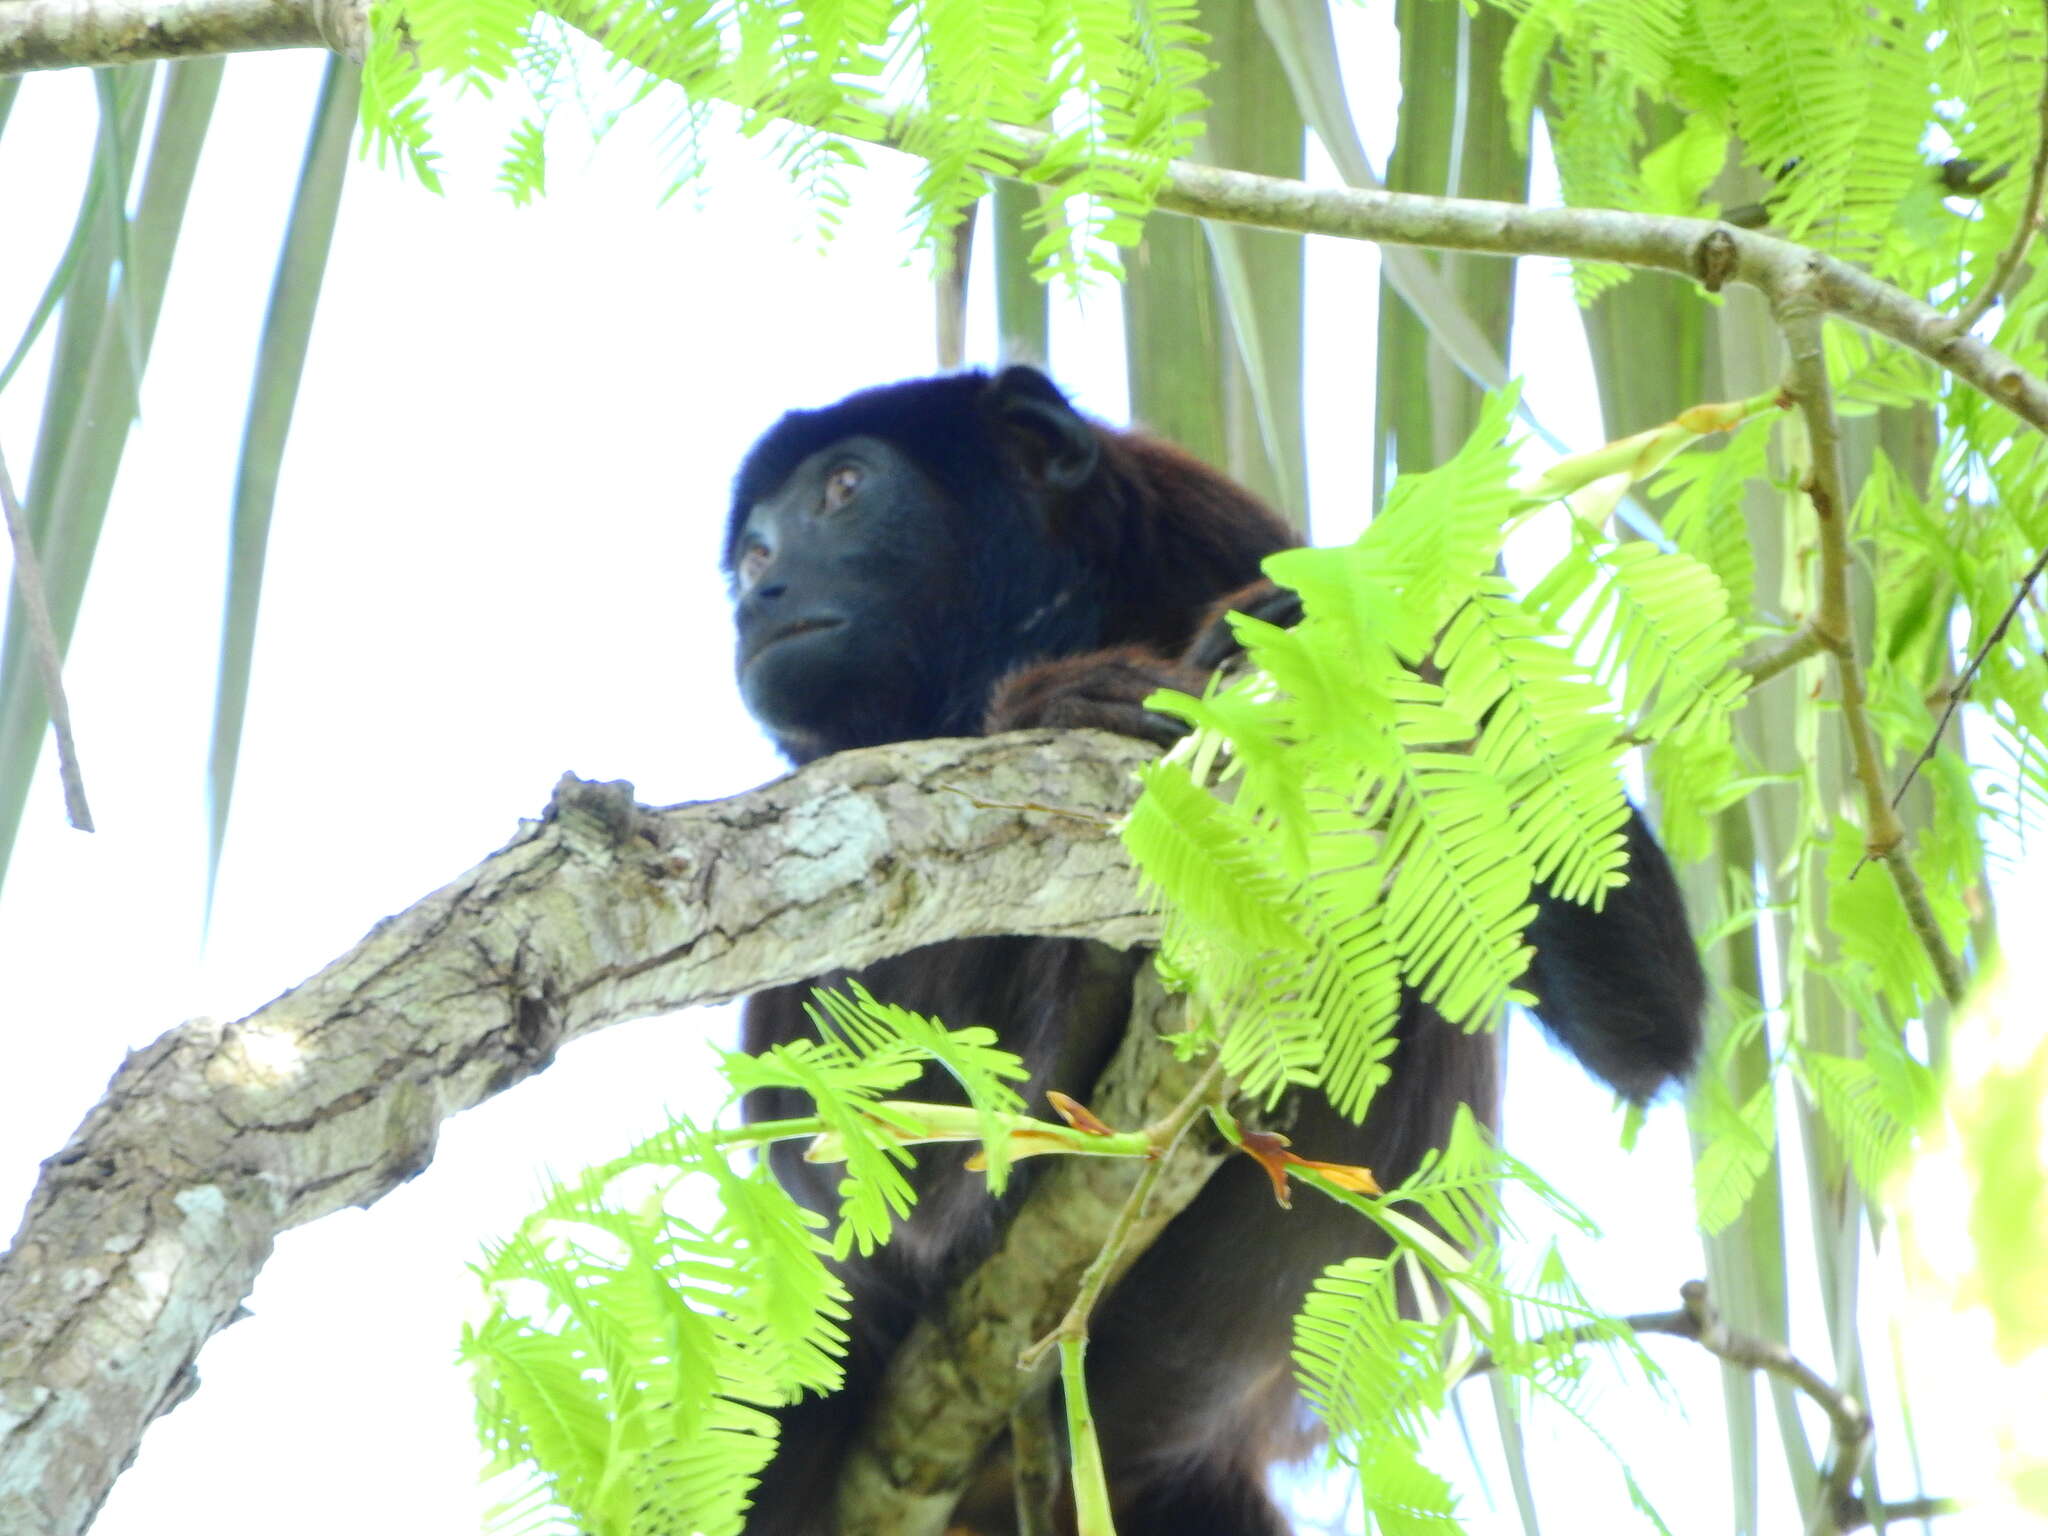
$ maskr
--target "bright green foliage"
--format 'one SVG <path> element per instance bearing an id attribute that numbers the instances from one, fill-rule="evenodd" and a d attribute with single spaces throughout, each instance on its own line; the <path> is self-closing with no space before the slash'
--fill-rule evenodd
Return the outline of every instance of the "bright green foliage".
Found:
<path id="1" fill-rule="evenodd" d="M 807 1130 L 830 1132 L 848 1164 L 836 1237 L 824 1236 L 828 1220 L 796 1204 L 760 1162 L 736 1169 L 733 1148 L 757 1139 L 678 1123 L 560 1189 L 478 1268 L 494 1305 L 489 1318 L 464 1334 L 463 1352 L 476 1373 L 480 1430 L 493 1466 L 518 1487 L 497 1528 L 626 1536 L 738 1532 L 752 1480 L 774 1451 L 775 1421 L 761 1410 L 838 1387 L 848 1297 L 826 1258 L 883 1241 L 913 1196 L 901 1169 L 910 1154 L 888 1136 L 904 1113 L 878 1101 L 936 1067 L 960 1084 L 985 1126 L 1022 1106 L 1011 1086 L 1025 1070 L 984 1028 L 952 1032 L 855 989 L 852 997 L 820 992 L 819 1039 L 724 1061 L 735 1094 L 766 1085 L 796 1087 L 812 1095 L 817 1113 Z M 1002 1138 L 986 1142 L 992 1180 L 1001 1176 Z"/>
<path id="2" fill-rule="evenodd" d="M 1718 1232 L 1739 1215 L 1763 1174 L 1771 1165 L 1775 1143 L 1775 1081 L 1767 1080 L 1739 1104 L 1728 1088 L 1728 1064 L 1763 1028 L 1763 1014 L 1754 1013 L 1731 1026 L 1716 1044 L 1711 1059 L 1701 1072 L 1693 1106 L 1694 1129 L 1703 1144 L 1695 1160 L 1694 1189 L 1699 1227 L 1707 1234 Z"/>
<path id="3" fill-rule="evenodd" d="M 1025 1080 L 1029 1072 L 1014 1054 L 997 1046 L 992 1030 L 977 1026 L 951 1030 L 936 1021 L 894 1004 L 877 1001 L 858 981 L 850 981 L 848 993 L 825 990 L 816 992 L 818 1006 L 806 1008 L 825 1043 L 842 1045 L 850 1058 L 869 1063 L 898 1059 L 935 1066 L 949 1076 L 977 1113 L 981 1126 L 987 1180 L 992 1193 L 1002 1193 L 1009 1168 L 1009 1142 L 998 1123 L 998 1116 L 1024 1113 L 1025 1103 L 1011 1084 Z"/>
<path id="4" fill-rule="evenodd" d="M 1645 541 L 1617 541 L 1582 523 L 1575 528 L 1573 546 L 1525 599 L 1533 611 L 1571 636 L 1571 649 L 1615 699 L 1626 738 L 1650 743 L 1650 773 L 1662 796 L 1661 823 L 1666 842 L 1680 859 L 1705 853 L 1707 818 L 1752 790 L 1757 781 L 1735 750 L 1732 728 L 1734 712 L 1745 702 L 1746 681 L 1734 665 L 1742 640 L 1729 611 L 1728 580 L 1754 580 L 1744 557 L 1723 553 L 1719 563 L 1679 550 L 1666 552 Z M 1689 468 L 1689 460 L 1715 460 L 1752 451 L 1738 447 L 1683 457 L 1666 473 L 1699 476 L 1680 499 L 1703 503 L 1694 517 L 1740 526 L 1739 507 L 1708 499 L 1735 491 L 1734 483 Z M 1589 771 L 1579 783 L 1585 806 L 1597 786 Z"/>
<path id="5" fill-rule="evenodd" d="M 1565 562 L 1525 598 L 1492 573 L 1505 532 L 1529 511 L 1505 437 L 1513 396 L 1494 397 L 1466 446 L 1440 469 L 1399 480 L 1382 512 L 1353 545 L 1276 554 L 1265 570 L 1301 595 L 1302 622 L 1286 630 L 1241 616 L 1232 622 L 1257 672 L 1201 700 L 1161 694 L 1152 703 L 1198 727 L 1186 746 L 1153 769 L 1124 832 L 1136 863 L 1169 914 L 1163 951 L 1174 974 L 1191 975 L 1233 1077 L 1258 1096 L 1317 1082 L 1345 1113 L 1362 1117 L 1381 1082 L 1404 987 L 1468 1029 L 1492 1020 L 1528 964 L 1523 937 L 1536 881 L 1566 899 L 1597 905 L 1623 876 L 1625 806 L 1616 761 L 1632 739 L 1655 738 L 1689 765 L 1729 759 L 1729 716 L 1743 695 L 1725 589 L 1713 569 L 1688 554 L 1609 540 L 1584 527 Z"/>
<path id="6" fill-rule="evenodd" d="M 697 1531 L 713 1536 L 737 1531 L 752 1478 L 773 1452 L 773 1422 L 761 1408 L 837 1386 L 846 1292 L 823 1264 L 822 1221 L 797 1207 L 760 1168 L 737 1174 L 712 1138 L 683 1122 L 555 1193 L 510 1242 L 489 1253 L 479 1271 L 497 1304 L 485 1323 L 464 1331 L 463 1353 L 476 1372 L 479 1426 L 496 1472 L 514 1474 L 525 1486 L 500 1523 L 502 1529 L 583 1531 L 598 1536 Z"/>
<path id="7" fill-rule="evenodd" d="M 1620 882 L 1626 859 L 1620 829 L 1628 814 L 1611 753 L 1618 728 L 1607 693 L 1592 682 L 1515 599 L 1503 579 L 1483 577 L 1480 589 L 1447 626 L 1437 649 L 1449 692 L 1479 707 L 1484 721 L 1475 756 L 1479 764 L 1502 786 L 1508 798 L 1508 814 L 1533 866 L 1533 877 L 1567 900 L 1598 906 L 1608 889 Z"/>
<path id="8" fill-rule="evenodd" d="M 1591 650 L 1596 677 L 1614 692 L 1638 736 L 1681 738 L 1722 728 L 1745 689 L 1745 681 L 1732 667 L 1741 643 L 1727 612 L 1727 593 L 1711 568 L 1681 552 L 1665 553 L 1646 541 L 1602 542 L 1582 527 L 1576 547 L 1541 581 L 1530 599 L 1537 612 L 1573 627 L 1582 653 Z"/>
<path id="9" fill-rule="evenodd" d="M 1758 173 L 1756 194 L 1784 234 L 1862 263 L 1918 292 L 1955 271 L 1959 249 L 1973 289 L 2007 240 L 2026 176 L 2012 173 L 1984 197 L 1984 219 L 1945 209 L 1930 159 L 1962 158 L 1981 168 L 2024 168 L 2033 153 L 2044 45 L 2042 9 L 2005 0 L 1876 0 L 1493 0 L 1520 19 L 1502 71 L 1512 121 L 1520 126 L 1535 103 L 1543 100 L 1567 200 L 1576 205 L 1711 216 L 1720 210 L 1710 195 L 1731 147 Z M 1640 107 L 1651 102 L 1678 107 L 1684 125 L 1662 143 L 1647 144 Z M 1626 269 L 1596 265 L 1576 274 L 1582 300 L 1627 277 Z"/>
<path id="10" fill-rule="evenodd" d="M 952 1032 L 895 1005 L 879 1004 L 857 985 L 851 998 L 820 991 L 824 1012 L 809 1008 L 820 1037 L 776 1046 L 757 1055 L 730 1053 L 724 1058 L 724 1073 L 737 1094 L 770 1087 L 796 1089 L 809 1097 L 824 1128 L 843 1143 L 846 1173 L 840 1187 L 843 1219 L 831 1245 L 836 1253 L 869 1252 L 887 1239 L 895 1218 L 907 1214 L 914 1195 L 904 1172 L 913 1154 L 895 1140 L 875 1134 L 878 1124 L 914 1134 L 918 1126 L 884 1100 L 921 1078 L 933 1062 L 953 1076 L 991 1130 L 993 1115 L 1017 1111 L 1022 1103 L 1008 1083 L 1027 1075 L 1013 1054 L 995 1049 L 993 1032 L 979 1027 Z M 985 1151 L 997 1169 L 1007 1171 L 1003 1146 L 992 1139 Z"/>
<path id="11" fill-rule="evenodd" d="M 1663 529 L 1679 550 L 1706 566 L 1720 582 L 1730 614 L 1748 616 L 1757 604 L 1755 556 L 1743 512 L 1744 487 L 1768 478 L 1767 454 L 1775 421 L 1759 417 L 1727 435 L 1716 451 L 1678 455 L 1650 485 L 1649 495 L 1664 506 Z M 1829 335 L 1852 334 L 1835 329 Z"/>
<path id="12" fill-rule="evenodd" d="M 1306 1395 L 1358 1463 L 1371 1516 L 1383 1532 L 1458 1530 L 1450 1486 L 1422 1463 L 1416 1449 L 1432 1418 L 1442 1409 L 1448 1389 L 1441 1351 L 1441 1326 L 1401 1315 L 1398 1264 L 1393 1258 L 1358 1258 L 1334 1266 L 1315 1283 L 1296 1321 L 1295 1352 Z"/>
<path id="13" fill-rule="evenodd" d="M 1934 1110 L 1940 1089 L 1936 1074 L 1909 1051 L 1899 1032 L 1874 1017 L 1859 1034 L 1864 1054 L 1856 1058 L 1814 1051 L 1802 1052 L 1799 1063 L 1802 1079 L 1842 1147 L 1863 1189 L 1882 1190 L 1910 1147 L 1912 1134 Z"/>
<path id="14" fill-rule="evenodd" d="M 1835 978 L 1854 1016 L 1868 1016 L 1872 1010 L 1889 1010 L 1892 1017 L 1901 1020 L 1915 1016 L 1940 990 L 1926 950 L 1918 941 L 1896 888 L 1877 865 L 1868 862 L 1859 827 L 1845 818 L 1836 824 L 1832 840 L 1826 840 L 1827 923 L 1846 963 Z"/>
<path id="15" fill-rule="evenodd" d="M 1591 1235 L 1591 1225 L 1529 1169 L 1502 1151 L 1469 1114 L 1461 1112 L 1447 1144 L 1401 1186 L 1378 1198 L 1348 1194 L 1314 1182 L 1379 1226 L 1395 1247 L 1391 1258 L 1357 1257 L 1330 1268 L 1312 1289 L 1295 1324 L 1295 1358 L 1304 1390 L 1331 1429 L 1334 1454 L 1358 1470 L 1366 1512 L 1380 1533 L 1459 1530 L 1450 1488 L 1418 1455 L 1418 1444 L 1478 1349 L 1521 1394 L 1555 1403 L 1592 1431 L 1577 1401 L 1588 1373 L 1587 1344 L 1627 1353 L 1647 1381 L 1661 1378 L 1623 1324 L 1592 1309 L 1569 1278 L 1553 1247 L 1539 1255 L 1529 1281 L 1517 1284 L 1505 1274 L 1495 1234 L 1512 1228 L 1501 1194 L 1510 1183 L 1528 1191 Z"/>
<path id="16" fill-rule="evenodd" d="M 364 123 L 380 157 L 394 151 L 428 186 L 438 185 L 426 96 L 432 82 L 493 93 L 516 84 L 533 102 L 511 134 L 498 179 L 516 202 L 544 191 L 547 142 L 560 104 L 617 103 L 594 119 L 598 131 L 622 110 L 669 110 L 673 177 L 678 186 L 703 171 L 698 135 L 710 111 L 731 111 L 743 133 L 776 133 L 786 171 L 829 226 L 866 142 L 895 141 L 925 162 L 914 214 L 934 246 L 996 176 L 1019 165 L 1014 129 L 1049 131 L 1052 139 L 1033 175 L 1063 184 L 1037 255 L 1071 277 L 1090 264 L 1115 272 L 1114 246 L 1134 243 L 1168 161 L 1192 144 L 1203 99 L 1195 84 L 1209 68 L 1189 0 L 1158 0 L 1138 9 L 1102 0 L 843 0 L 793 9 L 769 0 L 663 5 L 644 0 L 575 0 L 545 9 L 525 0 L 409 0 L 375 8 L 361 104 Z"/>

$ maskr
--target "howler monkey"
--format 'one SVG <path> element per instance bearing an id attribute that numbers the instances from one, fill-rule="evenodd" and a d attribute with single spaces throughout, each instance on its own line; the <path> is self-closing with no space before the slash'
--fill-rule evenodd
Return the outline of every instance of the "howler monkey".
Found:
<path id="1" fill-rule="evenodd" d="M 1162 684 L 1196 691 L 1228 646 L 1220 612 L 1277 596 L 1260 582 L 1259 561 L 1299 540 L 1245 489 L 1161 439 L 1088 421 L 1036 370 L 1014 366 L 994 376 L 973 371 L 868 389 L 826 409 L 791 411 L 752 448 L 737 476 L 724 554 L 736 601 L 738 680 L 747 706 L 795 764 L 860 745 L 1033 726 L 1100 726 L 1166 744 L 1181 728 L 1142 704 Z M 1092 1321 L 1089 1373 L 1119 1530 L 1126 1536 L 1283 1536 L 1288 1527 L 1266 1491 L 1267 1467 L 1302 1444 L 1289 1354 L 1291 1318 L 1313 1277 L 1368 1242 L 1355 1216 L 1321 1201 L 1280 1211 L 1261 1169 L 1227 1162 L 1100 1307 Z M 1639 817 L 1631 817 L 1629 881 L 1597 911 L 1540 896 L 1528 986 L 1544 1022 L 1595 1074 L 1638 1101 L 1692 1064 L 1704 984 L 1671 870 Z M 854 1305 L 846 1389 L 784 1411 L 782 1445 L 756 1492 L 749 1536 L 827 1536 L 838 1470 L 888 1356 L 952 1281 L 988 1253 L 1001 1215 L 957 1155 L 920 1157 L 918 1207 L 887 1248 L 845 1266 Z M 1048 1086 L 1085 1098 L 1124 1026 L 1138 957 L 1085 941 L 1009 937 L 939 943 L 859 972 L 875 996 L 960 1026 L 987 1025 L 1032 1069 L 1025 1093 L 1040 1109 Z M 1494 1107 L 1496 1042 L 1452 1028 L 1412 996 L 1404 1003 L 1392 1076 L 1357 1127 L 1311 1095 L 1296 1109 L 1293 1137 L 1311 1156 L 1369 1166 L 1390 1186 L 1446 1138 L 1457 1106 Z M 756 1050 L 807 1035 L 811 987 L 844 983 L 841 973 L 755 995 L 745 1007 L 744 1043 Z M 778 1147 L 773 1166 L 798 1197 L 825 1208 L 839 1178 Z M 805 1113 L 796 1094 L 757 1094 L 756 1118 Z"/>

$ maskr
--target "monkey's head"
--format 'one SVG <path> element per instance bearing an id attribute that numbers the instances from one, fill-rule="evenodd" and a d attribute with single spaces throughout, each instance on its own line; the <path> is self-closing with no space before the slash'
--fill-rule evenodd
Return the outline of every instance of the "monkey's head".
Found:
<path id="1" fill-rule="evenodd" d="M 824 409 L 791 411 L 752 448 L 737 476 L 723 557 L 737 616 L 737 674 L 745 704 L 795 762 L 856 745 L 976 731 L 994 680 L 1025 661 L 1099 646 L 1105 569 L 1066 529 L 1074 513 L 1114 493 L 1104 473 L 1105 430 L 1080 417 L 1055 385 L 1035 370 L 1015 366 L 996 376 L 971 372 L 868 389 Z"/>

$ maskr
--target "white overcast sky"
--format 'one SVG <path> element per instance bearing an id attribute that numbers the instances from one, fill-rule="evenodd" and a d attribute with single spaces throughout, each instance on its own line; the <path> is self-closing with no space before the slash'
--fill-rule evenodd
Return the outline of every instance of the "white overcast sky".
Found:
<path id="1" fill-rule="evenodd" d="M 187 1016 L 244 1014 L 346 950 L 374 922 L 443 884 L 506 841 L 563 772 L 632 780 L 647 802 L 719 797 L 760 783 L 780 766 L 736 703 L 716 546 L 730 473 L 745 445 L 783 409 L 932 368 L 931 292 L 907 231 L 908 165 L 881 151 L 829 248 L 755 146 L 717 141 L 709 194 L 659 205 L 652 121 L 619 129 L 594 156 L 565 136 L 542 204 L 516 211 L 490 185 L 493 132 L 443 112 L 450 190 L 440 199 L 372 163 L 353 166 L 279 494 L 238 794 L 210 936 L 202 946 L 204 774 L 228 511 L 250 363 L 322 61 L 306 54 L 231 59 L 67 676 L 99 833 L 67 831 L 47 752 L 0 906 L 0 996 L 10 1051 L 0 1083 L 0 1207 L 8 1222 L 122 1057 Z M 545 1175 L 607 1156 L 703 1095 L 708 1040 L 728 1037 L 730 1016 L 712 1011 L 637 1023 L 570 1047 L 547 1073 L 448 1124 L 428 1172 L 378 1205 L 285 1235 L 237 1324 L 200 1356 L 201 1392 L 152 1429 L 97 1525 L 100 1536 L 457 1533 L 476 1527 L 478 1458 L 454 1342 L 477 1291 L 465 1266 L 528 1210 Z M 1592 1209 L 1613 1235 L 1569 1253 L 1596 1300 L 1620 1311 L 1662 1307 L 1698 1268 L 1677 1107 L 1660 1108 L 1635 1155 L 1620 1153 L 1607 1097 L 1533 1038 L 1516 1041 L 1509 1125 L 1522 1151 Z M 0 346 L 10 346 L 62 246 L 90 150 L 94 92 L 86 73 L 29 78 L 0 145 Z M 1365 511 L 1377 265 L 1370 247 L 1312 247 L 1313 496 L 1325 538 L 1355 526 Z M 1718 1371 L 1685 1348 L 1658 1348 L 1680 1382 L 1673 1401 L 1597 1390 L 1596 1414 L 1680 1534 L 1725 1529 Z M 1557 317 L 1517 340 L 1538 412 L 1581 447 L 1598 438 L 1590 383 L 1555 264 L 1524 262 L 1524 309 Z M 1123 419 L 1119 308 L 1107 287 L 1059 310 L 1051 365 L 1089 411 Z M 1582 1530 L 1632 1527 L 1618 1474 L 1572 1434 L 1535 1440 L 1539 1502 Z M 0 399 L 0 443 L 19 483 L 30 461 L 42 359 Z M 1371 148 L 1383 158 L 1392 107 L 1382 80 Z M 973 361 L 992 360 L 985 312 L 969 340 Z M 1478 1441 L 1490 1436 L 1483 1395 L 1467 1394 Z M 1508 1529 L 1473 1491 L 1475 1529 Z"/>

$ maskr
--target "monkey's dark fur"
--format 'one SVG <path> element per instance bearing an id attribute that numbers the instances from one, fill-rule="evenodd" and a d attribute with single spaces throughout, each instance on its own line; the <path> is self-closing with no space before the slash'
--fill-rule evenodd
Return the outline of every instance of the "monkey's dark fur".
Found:
<path id="1" fill-rule="evenodd" d="M 1086 421 L 1040 373 L 1015 368 L 897 383 L 784 417 L 752 450 L 738 473 L 724 559 L 735 585 L 739 675 L 747 704 L 795 763 L 858 745 L 1034 726 L 1098 726 L 1166 743 L 1179 728 L 1141 706 L 1158 685 L 1199 690 L 1206 669 L 1228 650 L 1220 612 L 1276 598 L 1260 580 L 1259 560 L 1299 541 L 1250 493 L 1163 440 Z M 1265 1490 L 1269 1464 L 1302 1448 L 1302 1413 L 1289 1361 L 1291 1315 L 1319 1270 L 1370 1245 L 1351 1214 L 1314 1199 L 1280 1210 L 1261 1169 L 1242 1159 L 1226 1164 L 1096 1312 L 1088 1359 L 1095 1414 L 1122 1536 L 1282 1536 L 1289 1528 Z M 1643 1100 L 1693 1064 L 1704 984 L 1670 867 L 1639 816 L 1630 823 L 1630 882 L 1598 911 L 1542 897 L 1529 978 L 1544 1024 L 1592 1070 L 1632 1099 Z M 784 1412 L 782 1445 L 757 1491 L 748 1536 L 828 1536 L 837 1474 L 883 1367 L 913 1321 L 990 1250 L 1001 1215 L 959 1156 L 923 1155 L 916 1212 L 883 1251 L 844 1266 L 854 1310 L 846 1389 Z M 1032 1069 L 1026 1096 L 1040 1113 L 1048 1086 L 1085 1098 L 1124 1026 L 1138 956 L 1082 941 L 997 938 L 935 945 L 859 972 L 874 995 L 959 1026 L 986 1025 Z M 1307 1156 L 1368 1166 L 1389 1186 L 1444 1140 L 1460 1103 L 1490 1118 L 1497 1098 L 1495 1039 L 1462 1033 L 1410 996 L 1404 1006 L 1392 1076 L 1358 1127 L 1309 1094 L 1296 1108 L 1291 1135 Z M 750 1050 L 805 1036 L 811 986 L 842 983 L 844 972 L 750 998 L 743 1033 Z M 786 1146 L 773 1156 L 777 1173 L 799 1198 L 826 1209 L 839 1174 L 806 1165 Z M 806 1112 L 800 1095 L 764 1092 L 748 1109 L 758 1119 Z"/>

